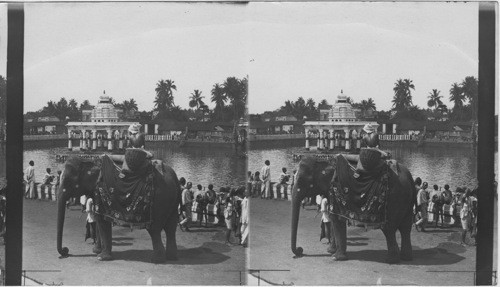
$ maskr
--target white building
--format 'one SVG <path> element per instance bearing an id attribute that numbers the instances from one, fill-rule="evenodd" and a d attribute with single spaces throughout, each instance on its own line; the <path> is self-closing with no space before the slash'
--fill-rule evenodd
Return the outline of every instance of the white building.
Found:
<path id="1" fill-rule="evenodd" d="M 348 103 L 346 94 L 345 96 L 342 91 L 329 112 L 328 120 L 312 121 L 306 121 L 304 124 L 306 139 L 305 148 L 309 151 L 312 141 L 317 141 L 317 149 L 322 150 L 344 149 L 349 150 L 358 146 L 352 146 L 359 143 L 352 140 L 354 139 L 358 139 L 364 126 L 369 123 L 376 128 L 378 127 L 378 123 L 373 121 L 363 121 L 356 117 L 353 107 Z"/>
<path id="2" fill-rule="evenodd" d="M 109 97 L 104 94 L 99 99 L 98 103 L 91 112 L 90 121 L 76 122 L 68 122 L 66 126 L 68 130 L 68 147 L 71 151 L 73 147 L 72 142 L 73 139 L 80 139 L 80 144 L 79 148 L 82 150 L 90 149 L 95 150 L 105 142 L 108 150 L 114 150 L 114 143 L 117 142 L 120 149 L 124 148 L 124 142 L 126 138 L 129 126 L 138 122 L 119 122 L 118 111 L 113 105 Z"/>

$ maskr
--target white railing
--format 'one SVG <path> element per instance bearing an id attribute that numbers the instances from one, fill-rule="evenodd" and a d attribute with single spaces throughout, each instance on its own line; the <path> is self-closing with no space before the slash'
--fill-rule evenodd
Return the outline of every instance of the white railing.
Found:
<path id="1" fill-rule="evenodd" d="M 258 135 L 252 134 L 248 136 L 250 141 L 266 140 L 270 140 L 289 139 L 305 139 L 305 135 L 303 134 L 280 134 L 262 135 Z"/>
<path id="2" fill-rule="evenodd" d="M 390 134 L 388 135 L 379 135 L 379 139 L 381 140 L 390 141 L 406 141 L 417 140 L 417 138 L 413 136 L 409 135 L 398 135 Z"/>
<path id="3" fill-rule="evenodd" d="M 66 134 L 57 134 L 53 135 L 24 135 L 23 138 L 24 141 L 30 141 L 47 140 L 51 140 L 68 139 L 68 135 Z"/>
<path id="4" fill-rule="evenodd" d="M 145 138 L 146 141 L 177 141 L 182 139 L 183 137 L 176 135 L 146 135 Z"/>

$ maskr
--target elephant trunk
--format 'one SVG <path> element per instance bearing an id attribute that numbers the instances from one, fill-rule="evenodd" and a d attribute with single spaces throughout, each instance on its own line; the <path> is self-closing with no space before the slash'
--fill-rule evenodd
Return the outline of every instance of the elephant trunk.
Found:
<path id="1" fill-rule="evenodd" d="M 66 203 L 68 199 L 68 197 L 67 193 L 63 191 L 62 184 L 59 188 L 58 201 L 58 207 L 57 230 L 57 250 L 59 254 L 63 257 L 64 257 L 68 256 L 69 250 L 67 247 L 62 247 L 62 240 L 64 224 L 66 207 Z"/>
<path id="2" fill-rule="evenodd" d="M 292 191 L 292 213 L 291 244 L 291 248 L 293 253 L 297 256 L 301 256 L 303 252 L 303 247 L 296 247 L 297 241 L 297 236 L 298 226 L 300 211 L 301 203 L 305 196 L 304 192 L 301 193 L 299 188 L 295 185 Z"/>

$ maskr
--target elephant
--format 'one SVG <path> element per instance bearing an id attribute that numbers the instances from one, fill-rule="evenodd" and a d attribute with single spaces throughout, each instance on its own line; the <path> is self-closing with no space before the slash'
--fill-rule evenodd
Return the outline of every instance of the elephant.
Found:
<path id="1" fill-rule="evenodd" d="M 386 223 L 380 226 L 386 238 L 388 251 L 386 263 L 397 263 L 401 260 L 407 261 L 412 260 L 412 248 L 410 235 L 413 221 L 413 208 L 416 203 L 416 189 L 410 170 L 398 163 L 398 173 L 389 168 L 389 188 L 387 195 Z M 298 257 L 302 256 L 303 248 L 297 246 L 297 232 L 301 202 L 304 198 L 322 193 L 327 195 L 336 174 L 336 167 L 339 154 L 334 156 L 327 161 L 319 160 L 314 157 L 305 158 L 300 161 L 292 192 L 292 211 L 291 248 L 293 253 Z M 332 254 L 332 258 L 337 261 L 347 260 L 346 247 L 347 242 L 346 219 L 337 215 L 330 214 L 333 233 L 332 239 L 327 251 Z M 396 239 L 396 230 L 401 232 L 401 252 Z M 355 155 L 345 155 L 345 158 L 354 163 L 359 158 Z"/>
<path id="2" fill-rule="evenodd" d="M 151 237 L 154 252 L 151 261 L 154 263 L 161 263 L 167 260 L 177 260 L 176 230 L 178 222 L 178 206 L 180 202 L 181 194 L 180 184 L 174 170 L 157 160 L 153 160 L 152 165 L 157 168 L 152 169 L 155 174 L 153 178 L 153 183 L 154 189 L 152 197 L 151 225 L 146 228 Z M 60 177 L 60 185 L 58 189 L 58 196 L 57 243 L 57 250 L 62 257 L 67 257 L 69 252 L 68 247 L 62 247 L 62 239 L 66 206 L 66 201 L 72 197 L 78 197 L 82 195 L 94 195 L 100 175 L 101 167 L 98 160 L 94 161 L 83 159 L 77 156 L 73 156 L 66 160 L 63 171 Z M 112 223 L 104 218 L 105 217 L 96 212 L 97 240 L 92 252 L 97 253 L 97 260 L 104 261 L 112 260 Z M 161 236 L 163 230 L 166 234 L 166 250 L 163 244 Z M 162 173 L 158 172 L 161 168 Z"/>

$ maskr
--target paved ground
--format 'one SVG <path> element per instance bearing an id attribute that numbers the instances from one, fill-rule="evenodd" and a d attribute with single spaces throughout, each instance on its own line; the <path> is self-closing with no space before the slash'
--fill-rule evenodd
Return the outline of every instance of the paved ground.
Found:
<path id="1" fill-rule="evenodd" d="M 157 265 L 148 262 L 153 252 L 150 239 L 146 230 L 132 230 L 125 228 L 113 227 L 113 251 L 115 260 L 110 262 L 99 262 L 91 251 L 93 245 L 84 242 L 85 219 L 78 206 L 72 207 L 67 211 L 63 241 L 63 246 L 69 247 L 71 256 L 63 259 L 59 258 L 56 248 L 56 206 L 54 202 L 24 200 L 23 256 L 23 269 L 40 271 L 28 271 L 26 275 L 37 282 L 48 284 L 81 285 L 232 285 L 240 285 L 240 273 L 235 271 L 245 270 L 245 255 L 246 249 L 240 246 L 225 246 L 222 227 L 192 228 L 191 232 L 183 232 L 178 229 L 177 236 L 179 261 Z M 243 273 L 242 280 L 246 279 Z M 46 272 L 53 270 L 58 272 Z"/>
<path id="2" fill-rule="evenodd" d="M 357 227 L 348 227 L 348 251 L 349 261 L 339 262 L 332 261 L 326 250 L 326 241 L 319 242 L 320 216 L 316 217 L 316 208 L 306 206 L 306 210 L 301 210 L 297 245 L 303 247 L 305 256 L 300 258 L 294 258 L 290 247 L 291 219 L 291 203 L 287 201 L 251 199 L 251 224 L 249 269 L 270 269 L 287 271 L 260 271 L 261 285 L 270 284 L 303 285 L 473 285 L 473 273 L 468 271 L 475 271 L 475 247 L 465 247 L 460 245 L 459 228 L 429 228 L 426 233 L 412 231 L 413 261 L 392 265 L 383 262 L 386 254 L 386 242 L 381 230 L 367 230 Z M 248 279 L 250 284 L 257 284 L 257 273 L 253 272 L 254 277 Z"/>

